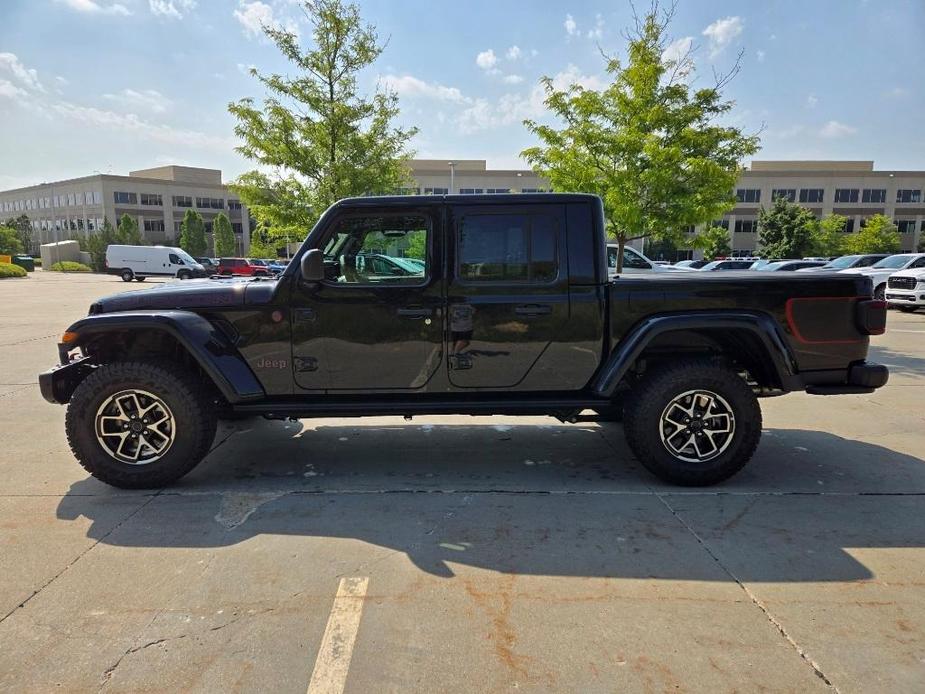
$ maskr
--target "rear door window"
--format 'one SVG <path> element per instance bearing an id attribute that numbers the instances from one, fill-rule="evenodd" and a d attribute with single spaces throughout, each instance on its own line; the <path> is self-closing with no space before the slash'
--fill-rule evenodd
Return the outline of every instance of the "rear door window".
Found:
<path id="1" fill-rule="evenodd" d="M 556 216 L 537 213 L 533 214 L 472 214 L 464 216 L 460 222 L 457 246 L 457 276 L 465 282 L 495 283 L 531 283 L 546 284 L 554 281 L 558 275 L 558 226 Z"/>

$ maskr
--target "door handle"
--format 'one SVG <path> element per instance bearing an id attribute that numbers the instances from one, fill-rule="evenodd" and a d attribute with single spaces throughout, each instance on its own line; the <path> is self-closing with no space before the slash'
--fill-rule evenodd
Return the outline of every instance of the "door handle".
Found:
<path id="1" fill-rule="evenodd" d="M 431 316 L 433 311 L 429 308 L 399 308 L 397 311 L 397 315 L 412 319 L 419 319 Z"/>
<path id="2" fill-rule="evenodd" d="M 514 311 L 516 315 L 529 316 L 546 315 L 552 313 L 552 307 L 547 304 L 531 304 L 527 305 L 522 305 L 515 307 Z"/>

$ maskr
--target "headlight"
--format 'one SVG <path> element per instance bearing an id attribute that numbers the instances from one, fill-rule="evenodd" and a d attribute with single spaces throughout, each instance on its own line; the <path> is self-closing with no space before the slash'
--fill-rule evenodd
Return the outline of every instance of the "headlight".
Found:
<path id="1" fill-rule="evenodd" d="M 919 279 L 917 283 L 917 286 L 920 288 L 925 288 L 925 279 Z"/>

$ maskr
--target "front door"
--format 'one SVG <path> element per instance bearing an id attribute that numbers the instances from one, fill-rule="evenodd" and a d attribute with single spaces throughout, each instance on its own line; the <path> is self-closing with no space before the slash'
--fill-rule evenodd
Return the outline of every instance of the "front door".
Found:
<path id="1" fill-rule="evenodd" d="M 318 245 L 324 252 L 327 280 L 316 283 L 295 282 L 291 306 L 295 384 L 305 390 L 406 390 L 423 389 L 443 362 L 443 320 L 444 286 L 441 263 L 434 260 L 442 257 L 442 207 L 426 206 L 398 213 L 371 208 L 361 212 L 346 210 L 330 222 Z"/>
<path id="2" fill-rule="evenodd" d="M 553 340 L 560 338 L 570 316 L 564 206 L 556 204 L 519 205 L 506 211 L 500 206 L 455 206 L 452 211 L 452 251 L 448 267 L 449 277 L 447 310 L 449 379 L 452 385 L 461 388 L 507 388 L 520 386 Z"/>

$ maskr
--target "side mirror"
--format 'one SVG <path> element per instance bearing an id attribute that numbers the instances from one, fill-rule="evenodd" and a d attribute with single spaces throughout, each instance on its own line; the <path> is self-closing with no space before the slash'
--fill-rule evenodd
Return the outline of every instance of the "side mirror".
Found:
<path id="1" fill-rule="evenodd" d="M 301 276 L 303 281 L 312 282 L 322 282 L 325 278 L 323 252 L 319 249 L 310 249 L 301 257 Z"/>

